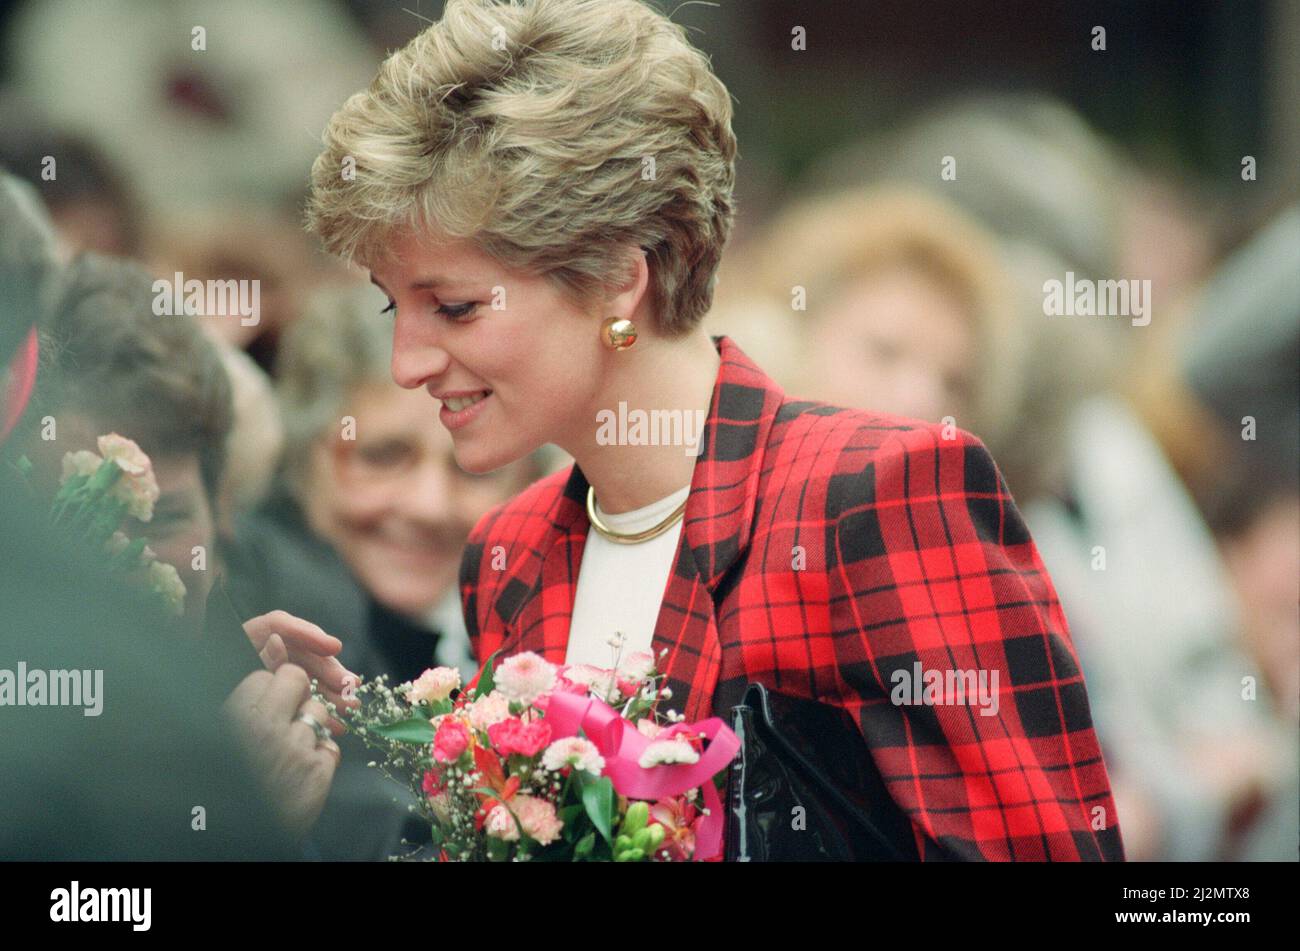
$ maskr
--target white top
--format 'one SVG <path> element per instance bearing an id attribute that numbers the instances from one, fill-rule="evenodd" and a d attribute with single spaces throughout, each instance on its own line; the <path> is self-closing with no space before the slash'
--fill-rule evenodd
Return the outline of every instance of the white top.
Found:
<path id="1" fill-rule="evenodd" d="M 610 541 L 592 527 L 588 529 L 579 575 L 565 663 L 612 668 L 616 650 L 606 642 L 618 631 L 626 636 L 621 654 L 624 658 L 635 651 L 651 651 L 654 630 L 672 568 L 684 519 L 679 519 L 671 528 L 655 538 L 635 544 L 622 544 Z M 633 533 L 651 528 L 672 513 L 690 493 L 689 485 L 643 508 L 619 514 L 608 514 L 595 505 L 602 523 L 618 533 Z"/>

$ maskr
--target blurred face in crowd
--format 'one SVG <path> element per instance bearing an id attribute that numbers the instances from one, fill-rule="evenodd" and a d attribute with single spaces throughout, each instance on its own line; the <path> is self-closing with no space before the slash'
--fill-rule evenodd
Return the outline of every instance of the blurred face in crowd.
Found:
<path id="1" fill-rule="evenodd" d="M 443 241 L 406 235 L 393 241 L 393 261 L 372 268 L 372 278 L 394 306 L 392 377 L 401 387 L 421 392 L 425 414 L 450 432 L 459 465 L 468 472 L 486 473 L 526 455 L 547 442 L 567 448 L 590 441 L 596 406 L 602 405 L 601 347 L 594 317 L 581 311 L 545 277 L 507 268 L 466 240 Z M 480 403 L 458 412 L 456 396 L 483 396 Z M 499 297 L 502 307 L 492 308 Z"/>
<path id="2" fill-rule="evenodd" d="M 468 532 L 482 515 L 521 487 L 521 467 L 507 467 L 481 477 L 464 472 L 457 465 L 452 437 L 431 410 L 429 396 L 421 390 L 410 391 L 379 382 L 355 390 L 339 413 L 355 418 L 354 433 L 339 431 L 328 434 L 316 445 L 304 495 L 308 521 L 315 532 L 330 541 L 363 585 L 378 601 L 395 610 L 415 617 L 428 611 L 454 589 Z"/>
<path id="3" fill-rule="evenodd" d="M 151 521 L 146 523 L 127 517 L 121 531 L 132 538 L 144 537 L 159 559 L 175 567 L 186 587 L 185 617 L 187 625 L 197 632 L 202 626 L 207 598 L 213 582 L 213 550 L 215 527 L 213 507 L 203 482 L 198 452 L 165 453 L 142 444 L 150 457 L 160 492 Z M 58 438 L 51 441 L 35 440 L 29 453 L 39 477 L 51 495 L 57 487 L 63 454 L 80 450 L 97 451 L 96 437 L 114 431 L 131 438 L 131 424 L 120 420 L 115 423 L 97 422 L 76 412 L 58 416 Z M 195 545 L 203 548 L 202 570 L 195 570 Z"/>
<path id="4" fill-rule="evenodd" d="M 214 512 L 202 479 L 198 454 L 162 455 L 153 460 L 155 473 L 160 489 L 160 497 L 154 508 L 154 515 L 149 523 L 133 523 L 124 530 L 131 536 L 141 534 L 149 538 L 149 544 L 161 560 L 175 566 L 187 588 L 186 617 L 196 624 L 201 624 L 213 580 L 212 564 L 215 529 Z M 194 570 L 194 546 L 202 546 L 204 550 L 203 570 Z"/>
<path id="5" fill-rule="evenodd" d="M 1237 592 L 1241 615 L 1241 627 L 1246 646 L 1264 674 L 1271 692 L 1285 715 L 1293 721 L 1300 712 L 1300 552 L 1296 531 L 1300 521 L 1300 495 L 1290 494 L 1277 498 L 1258 515 L 1241 535 L 1226 542 L 1223 547 L 1224 558 Z"/>
<path id="6" fill-rule="evenodd" d="M 117 256 L 125 256 L 131 253 L 130 241 L 121 224 L 121 209 L 110 202 L 88 198 L 77 202 L 66 202 L 50 208 L 51 220 L 58 237 L 60 254 L 64 261 L 70 261 L 81 251 L 91 251 Z"/>
<path id="7" fill-rule="evenodd" d="M 837 405 L 871 410 L 934 422 L 951 414 L 960 424 L 970 406 L 975 346 L 971 317 L 959 301 L 937 281 L 918 269 L 900 266 L 866 274 L 849 283 L 816 317 L 806 366 L 816 368 L 803 388 L 809 396 Z"/>

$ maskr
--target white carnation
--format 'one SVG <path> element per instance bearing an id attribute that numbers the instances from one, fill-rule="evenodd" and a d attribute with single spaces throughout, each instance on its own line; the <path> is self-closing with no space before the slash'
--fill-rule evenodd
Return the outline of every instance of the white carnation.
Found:
<path id="1" fill-rule="evenodd" d="M 557 771 L 567 766 L 596 775 L 600 774 L 606 762 L 592 742 L 580 737 L 568 737 L 555 741 L 544 751 L 541 762 L 544 768 L 551 771 Z"/>
<path id="2" fill-rule="evenodd" d="M 649 768 L 660 765 L 683 764 L 692 764 L 698 762 L 699 754 L 687 741 L 675 738 L 666 740 L 653 741 L 645 748 L 637 763 L 643 768 Z"/>
<path id="3" fill-rule="evenodd" d="M 438 667 L 426 670 L 414 681 L 407 685 L 407 696 L 411 703 L 425 703 L 445 700 L 453 690 L 460 686 L 460 674 L 457 669 L 448 667 Z"/>

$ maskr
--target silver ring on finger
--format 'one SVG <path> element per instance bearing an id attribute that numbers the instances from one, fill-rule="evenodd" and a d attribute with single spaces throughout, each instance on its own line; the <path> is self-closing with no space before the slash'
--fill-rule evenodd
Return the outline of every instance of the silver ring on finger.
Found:
<path id="1" fill-rule="evenodd" d="M 323 724 L 311 714 L 306 712 L 300 712 L 295 718 L 295 722 L 302 722 L 311 728 L 316 737 L 316 742 L 317 746 L 331 739 L 331 734 L 324 724 Z"/>

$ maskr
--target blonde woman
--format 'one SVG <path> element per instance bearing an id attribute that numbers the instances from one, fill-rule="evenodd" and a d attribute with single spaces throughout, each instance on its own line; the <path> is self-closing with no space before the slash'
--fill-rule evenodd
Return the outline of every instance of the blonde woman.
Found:
<path id="1" fill-rule="evenodd" d="M 623 651 L 652 650 L 686 719 L 727 712 L 749 682 L 846 710 L 863 736 L 886 796 L 871 806 L 896 851 L 919 858 L 1096 860 L 1123 856 L 1109 787 L 1064 615 L 1022 521 L 983 444 L 961 429 L 946 439 L 939 426 L 790 399 L 727 337 L 710 338 L 701 326 L 733 219 L 734 141 L 728 92 L 680 28 L 638 0 L 449 0 L 442 18 L 385 61 L 370 88 L 353 96 L 332 119 L 313 170 L 309 222 L 329 250 L 363 264 L 391 302 L 393 378 L 436 399 L 464 469 L 487 473 L 551 441 L 576 460 L 483 517 L 472 534 L 460 572 L 464 607 L 476 653 L 536 651 L 552 662 L 611 664 L 609 639 L 621 633 Z M 935 671 L 971 670 L 997 685 L 987 705 L 938 710 L 900 695 L 897 684 L 918 666 Z"/>
<path id="2" fill-rule="evenodd" d="M 1016 330 L 1012 283 L 999 259 L 995 239 L 950 203 L 909 186 L 890 185 L 828 192 L 795 204 L 772 223 L 754 257 L 755 278 L 741 292 L 766 294 L 767 306 L 784 306 L 799 342 L 792 350 L 791 385 L 803 394 L 841 406 L 866 408 L 937 423 L 948 417 L 990 446 L 1001 446 L 1019 388 L 1022 341 Z"/>

